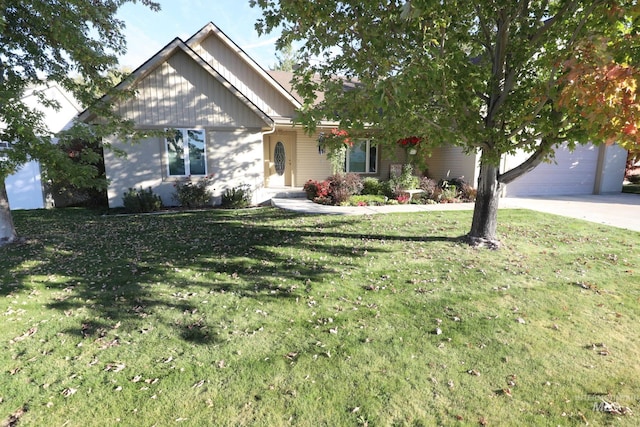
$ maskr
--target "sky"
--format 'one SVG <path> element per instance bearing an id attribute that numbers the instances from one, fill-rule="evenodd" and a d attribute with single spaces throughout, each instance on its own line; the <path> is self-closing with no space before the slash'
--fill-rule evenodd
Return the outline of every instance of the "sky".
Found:
<path id="1" fill-rule="evenodd" d="M 278 34 L 274 33 L 259 36 L 254 25 L 262 15 L 261 9 L 249 7 L 249 0 L 154 0 L 161 4 L 161 10 L 155 13 L 140 3 L 127 3 L 119 11 L 117 17 L 125 22 L 126 27 L 123 33 L 127 43 L 127 53 L 120 57 L 120 65 L 134 69 L 141 65 L 177 36 L 185 41 L 208 23 L 212 22 L 261 66 L 266 69 L 277 63 L 275 44 Z"/>

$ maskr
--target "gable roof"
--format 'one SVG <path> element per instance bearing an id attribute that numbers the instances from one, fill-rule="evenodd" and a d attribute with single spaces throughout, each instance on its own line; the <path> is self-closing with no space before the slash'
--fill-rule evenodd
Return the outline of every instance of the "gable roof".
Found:
<path id="1" fill-rule="evenodd" d="M 215 35 L 218 39 L 237 55 L 246 65 L 260 75 L 268 85 L 274 89 L 293 104 L 293 106 L 297 109 L 302 107 L 302 103 L 291 93 L 290 88 L 284 85 L 263 68 L 245 52 L 222 31 L 213 23 L 209 22 L 185 42 L 192 48 L 199 44 L 211 34 Z"/>
<path id="2" fill-rule="evenodd" d="M 159 51 L 139 67 L 131 73 L 129 77 L 118 84 L 115 88 L 121 90 L 126 90 L 136 85 L 146 77 L 154 70 L 178 51 L 182 51 L 198 64 L 198 65 L 232 93 L 245 105 L 251 110 L 268 126 L 274 127 L 274 120 L 257 106 L 246 96 L 226 79 L 212 66 L 200 56 L 187 44 L 177 37 Z M 95 114 L 92 113 L 90 109 L 85 109 L 77 118 L 82 121 L 87 121 L 95 119 Z M 109 96 L 105 96 L 101 99 L 109 99 Z"/>

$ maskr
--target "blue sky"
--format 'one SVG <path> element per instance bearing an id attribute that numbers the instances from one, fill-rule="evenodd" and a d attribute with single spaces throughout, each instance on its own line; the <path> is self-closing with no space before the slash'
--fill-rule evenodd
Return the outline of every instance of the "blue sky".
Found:
<path id="1" fill-rule="evenodd" d="M 176 37 L 185 40 L 211 21 L 260 65 L 266 69 L 277 63 L 275 45 L 278 34 L 273 33 L 259 37 L 255 27 L 256 21 L 262 16 L 260 8 L 250 8 L 248 0 L 155 0 L 161 4 L 160 12 L 153 12 L 144 5 L 128 3 L 119 10 L 118 17 L 127 24 L 124 33 L 127 43 L 127 53 L 120 58 L 120 64 L 135 69 Z"/>

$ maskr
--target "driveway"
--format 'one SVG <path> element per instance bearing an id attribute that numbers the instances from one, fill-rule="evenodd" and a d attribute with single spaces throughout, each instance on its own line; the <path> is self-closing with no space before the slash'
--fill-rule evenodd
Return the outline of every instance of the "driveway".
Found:
<path id="1" fill-rule="evenodd" d="M 500 209 L 528 209 L 592 222 L 640 232 L 640 194 L 619 194 L 545 197 L 515 198 L 504 198 L 500 200 Z M 305 199 L 288 198 L 274 198 L 271 203 L 276 207 L 306 213 L 315 214 L 355 215 L 401 212 L 410 212 L 444 210 L 473 210 L 473 203 L 426 205 L 391 205 L 375 207 L 344 207 L 319 205 Z"/>
<path id="2" fill-rule="evenodd" d="M 567 217 L 580 219 L 592 222 L 640 232 L 640 194 L 634 194 L 620 193 L 618 194 L 570 196 L 542 197 L 518 198 L 503 198 L 500 202 L 502 208 L 524 208 Z"/>

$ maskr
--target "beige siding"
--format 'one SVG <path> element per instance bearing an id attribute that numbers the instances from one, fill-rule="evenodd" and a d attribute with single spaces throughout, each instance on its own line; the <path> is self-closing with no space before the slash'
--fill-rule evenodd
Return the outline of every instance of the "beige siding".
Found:
<path id="1" fill-rule="evenodd" d="M 297 133 L 297 156 L 296 161 L 297 169 L 295 186 L 302 186 L 308 179 L 323 180 L 330 176 L 332 172 L 330 163 L 325 154 L 318 154 L 318 140 L 319 132 L 311 136 L 307 134 L 300 128 L 295 128 Z M 376 174 L 363 174 L 362 176 L 370 176 L 375 177 L 381 180 L 386 180 L 389 178 L 390 166 L 395 163 L 403 163 L 405 155 L 403 149 L 390 150 L 379 147 L 378 158 L 378 169 Z"/>
<path id="2" fill-rule="evenodd" d="M 475 187 L 478 175 L 478 161 L 476 155 L 468 155 L 464 153 L 460 147 L 451 146 L 435 148 L 430 156 L 426 161 L 428 168 L 427 175 L 435 180 L 464 177 L 467 182 Z"/>
<path id="3" fill-rule="evenodd" d="M 233 51 L 214 34 L 211 34 L 198 45 L 192 48 L 226 79 L 246 96 L 265 113 L 272 117 L 293 117 L 295 113 L 294 105 L 266 82 L 263 76 L 249 66 L 237 53 Z"/>
<path id="4" fill-rule="evenodd" d="M 127 158 L 116 157 L 110 149 L 105 151 L 106 174 L 110 182 L 108 190 L 109 206 L 114 207 L 122 206 L 122 195 L 129 188 L 152 188 L 154 193 L 160 195 L 165 205 L 175 205 L 173 198 L 174 184 L 179 178 L 167 176 L 167 169 L 163 138 L 150 138 L 134 145 L 120 143 L 114 139 L 110 141 L 114 146 L 127 152 Z M 205 128 L 207 143 L 206 152 L 208 173 L 214 175 L 212 190 L 217 201 L 225 190 L 243 184 L 248 184 L 255 190 L 261 187 L 263 182 L 262 161 L 262 135 L 260 131 L 254 130 L 223 131 Z"/>
<path id="5" fill-rule="evenodd" d="M 325 180 L 331 173 L 331 166 L 327 158 L 326 154 L 319 154 L 318 149 L 318 134 L 311 136 L 307 135 L 301 128 L 296 128 L 297 136 L 297 143 L 296 174 L 295 172 L 296 181 L 294 185 L 299 187 L 303 186 L 306 181 L 310 179 L 319 180 Z"/>
<path id="6" fill-rule="evenodd" d="M 247 127 L 260 128 L 265 123 L 239 99 L 185 53 L 178 51 L 154 70 L 136 86 L 137 96 L 120 106 L 120 113 L 125 117 L 133 120 L 142 128 L 150 126 L 199 127 Z"/>

